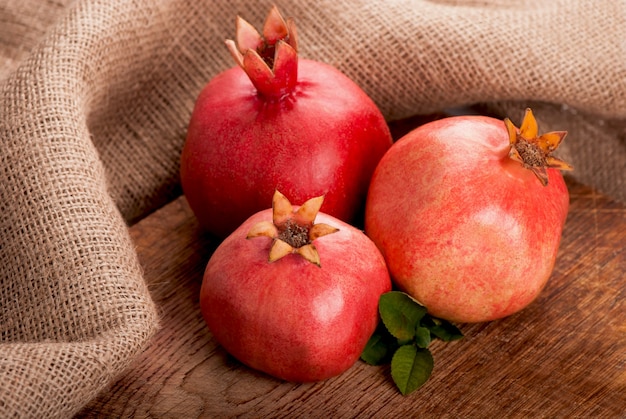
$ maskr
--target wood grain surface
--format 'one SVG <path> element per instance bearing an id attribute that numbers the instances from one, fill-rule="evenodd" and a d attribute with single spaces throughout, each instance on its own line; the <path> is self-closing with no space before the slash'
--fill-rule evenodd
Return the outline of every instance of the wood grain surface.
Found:
<path id="1" fill-rule="evenodd" d="M 204 268 L 216 243 L 200 229 L 184 198 L 180 198 L 133 226 L 131 230 L 150 290 L 161 311 L 161 330 L 123 376 L 82 411 L 77 417 L 170 417 L 174 418 L 217 417 L 509 417 L 579 417 L 612 418 L 626 416 L 626 255 L 623 244 L 626 237 L 626 207 L 569 180 L 571 206 L 554 274 L 540 297 L 522 312 L 505 319 L 488 323 L 459 325 L 466 338 L 450 343 L 435 342 L 431 347 L 435 360 L 433 375 L 427 384 L 409 396 L 401 396 L 393 385 L 388 367 L 373 367 L 359 361 L 346 373 L 321 383 L 295 384 L 279 381 L 243 366 L 216 344 L 204 323 L 199 310 L 198 295 Z"/>

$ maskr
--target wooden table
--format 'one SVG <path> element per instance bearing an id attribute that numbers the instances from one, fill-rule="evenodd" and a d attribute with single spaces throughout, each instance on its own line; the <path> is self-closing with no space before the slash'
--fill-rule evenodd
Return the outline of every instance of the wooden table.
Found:
<path id="1" fill-rule="evenodd" d="M 409 396 L 401 396 L 391 380 L 389 367 L 373 367 L 359 361 L 348 372 L 324 382 L 304 384 L 282 382 L 244 367 L 217 345 L 204 323 L 199 310 L 198 295 L 204 268 L 217 242 L 201 231 L 183 196 L 133 226 L 131 230 L 150 290 L 161 311 L 161 329 L 124 375 L 83 410 L 78 417 L 167 417 L 184 418 L 207 417 L 443 417 L 586 417 L 605 418 L 626 417 L 626 255 L 623 244 L 626 237 L 626 207 L 568 179 L 571 197 L 571 207 L 554 273 L 545 290 L 531 306 L 519 313 L 503 320 L 480 324 L 459 325 L 466 338 L 449 344 L 435 342 L 431 347 L 435 360 L 433 375 L 427 384 Z"/>

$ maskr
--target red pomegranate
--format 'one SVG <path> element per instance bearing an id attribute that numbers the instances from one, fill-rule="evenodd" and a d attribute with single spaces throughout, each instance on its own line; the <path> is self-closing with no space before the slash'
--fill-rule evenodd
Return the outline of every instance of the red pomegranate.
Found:
<path id="1" fill-rule="evenodd" d="M 373 176 L 366 205 L 365 226 L 367 233 L 382 251 L 395 284 L 425 305 L 433 316 L 457 322 L 478 322 L 498 319 L 521 310 L 533 301 L 544 287 L 553 269 L 569 203 L 567 189 L 560 171 L 572 168 L 552 155 L 566 133 L 552 132 L 539 136 L 536 120 L 529 108 L 519 130 L 509 121 L 480 116 L 462 116 L 445 118 L 419 127 L 397 141 L 380 162 Z"/>
<path id="2" fill-rule="evenodd" d="M 226 236 L 251 215 L 265 208 L 277 188 L 297 202 L 302 202 L 310 196 L 325 196 L 325 212 L 350 223 L 363 207 L 369 182 L 375 166 L 392 142 L 390 132 L 380 111 L 363 90 L 338 70 L 327 64 L 307 59 L 298 59 L 296 29 L 292 20 L 285 21 L 274 6 L 268 15 L 261 35 L 247 22 L 238 17 L 236 35 L 237 43 L 227 40 L 227 46 L 238 65 L 219 74 L 204 87 L 198 98 L 190 120 L 186 141 L 182 152 L 180 172 L 182 187 L 190 206 L 202 225 L 218 236 Z"/>
<path id="3" fill-rule="evenodd" d="M 223 241 L 213 254 L 206 268 L 201 289 L 200 304 L 205 321 L 217 341 L 232 355 L 248 366 L 288 381 L 305 382 L 323 380 L 342 373 L 356 362 L 378 323 L 378 302 L 381 295 L 391 289 L 390 278 L 383 258 L 376 246 L 363 232 L 331 216 L 319 212 L 323 197 L 314 198 L 295 208 L 277 191 L 271 209 L 261 211 L 252 216 Z"/>

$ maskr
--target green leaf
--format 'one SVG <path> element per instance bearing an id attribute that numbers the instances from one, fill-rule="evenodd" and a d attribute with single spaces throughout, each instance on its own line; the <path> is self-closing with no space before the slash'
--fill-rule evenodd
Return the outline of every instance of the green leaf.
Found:
<path id="1" fill-rule="evenodd" d="M 387 330 L 381 322 L 367 343 L 361 355 L 362 360 L 371 365 L 381 365 L 389 362 L 394 352 L 398 347 L 397 341 Z"/>
<path id="2" fill-rule="evenodd" d="M 382 321 L 373 335 L 368 342 L 361 356 L 362 360 L 373 365 L 380 365 L 391 361 L 391 372 L 392 378 L 401 393 L 405 396 L 416 390 L 428 380 L 434 367 L 434 361 L 431 353 L 427 348 L 434 338 L 438 338 L 447 341 L 459 339 L 464 336 L 458 328 L 447 321 L 429 316 L 426 308 L 407 294 L 399 291 L 393 291 L 381 295 L 379 302 L 379 310 Z"/>
<path id="3" fill-rule="evenodd" d="M 414 345 L 405 345 L 398 348 L 393 357 L 391 363 L 391 372 L 392 378 L 398 388 L 403 395 L 407 395 L 416 390 L 428 380 L 433 370 L 434 362 L 432 355 L 428 349 L 418 348 Z"/>
<path id="4" fill-rule="evenodd" d="M 408 341 L 413 339 L 417 327 L 420 321 L 426 314 L 426 308 L 421 305 L 415 300 L 405 293 L 398 291 L 392 291 L 381 295 L 379 303 L 379 311 L 384 324 L 389 332 L 400 341 Z"/>
<path id="5" fill-rule="evenodd" d="M 451 341 L 458 340 L 464 337 L 463 333 L 456 326 L 451 323 L 447 321 L 436 318 L 431 317 L 428 322 L 424 322 L 423 326 L 427 327 L 433 335 L 442 340 L 447 342 Z"/>
<path id="6" fill-rule="evenodd" d="M 429 329 L 428 328 L 419 326 L 416 330 L 415 337 L 415 341 L 416 345 L 420 348 L 427 348 L 431 342 L 432 341 L 431 337 L 431 333 Z"/>

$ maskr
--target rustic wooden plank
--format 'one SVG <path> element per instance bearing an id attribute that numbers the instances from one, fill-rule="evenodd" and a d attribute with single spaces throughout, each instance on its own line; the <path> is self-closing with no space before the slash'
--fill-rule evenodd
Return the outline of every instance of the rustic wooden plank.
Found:
<path id="1" fill-rule="evenodd" d="M 198 307 L 198 295 L 204 268 L 217 241 L 202 232 L 182 197 L 132 227 L 131 231 L 151 292 L 161 311 L 161 329 L 124 375 L 83 410 L 79 417 L 278 417 L 400 417 L 405 415 L 432 417 L 623 417 L 626 411 L 626 259 L 623 243 L 626 237 L 626 207 L 568 179 L 571 196 L 571 207 L 554 273 L 547 287 L 536 302 L 520 313 L 499 321 L 460 326 L 467 338 L 447 345 L 437 341 L 431 347 L 435 360 L 434 374 L 426 385 L 410 396 L 401 396 L 393 386 L 388 367 L 372 367 L 358 361 L 348 372 L 324 382 L 305 384 L 286 383 L 254 371 L 240 364 L 218 346 L 205 326 Z"/>

